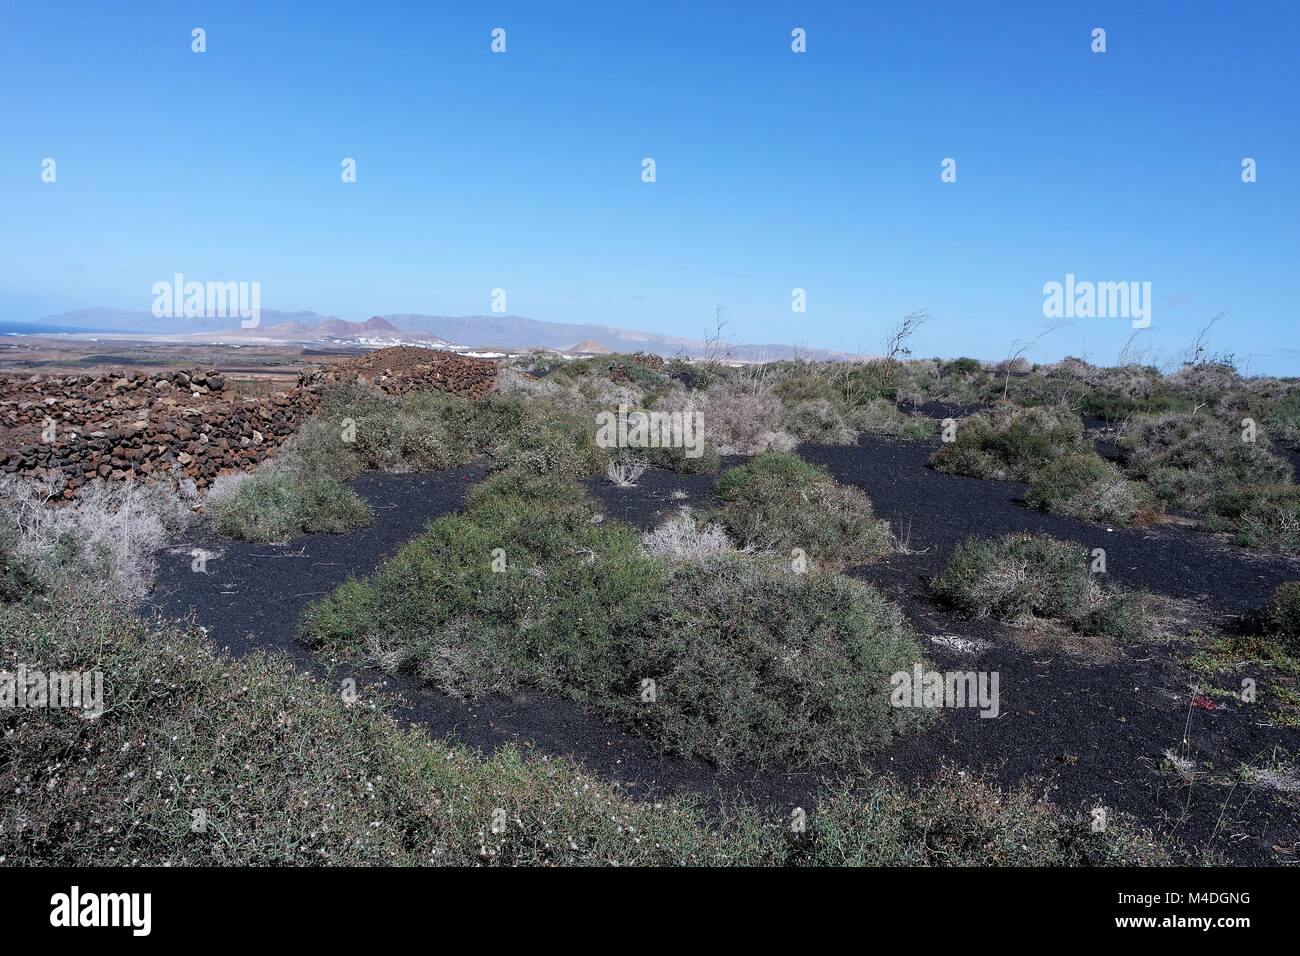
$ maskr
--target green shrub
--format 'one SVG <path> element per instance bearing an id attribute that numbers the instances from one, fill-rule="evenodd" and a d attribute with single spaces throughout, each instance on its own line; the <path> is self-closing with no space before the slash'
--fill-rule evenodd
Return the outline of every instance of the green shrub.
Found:
<path id="1" fill-rule="evenodd" d="M 924 398 L 932 401 L 963 405 L 976 404 L 1002 394 L 1002 382 L 993 378 L 991 373 L 976 360 L 963 358 L 947 362 L 934 362 L 931 375 L 913 374 L 914 379 Z M 924 367 L 924 363 L 909 363 L 909 368 L 920 366 Z"/>
<path id="2" fill-rule="evenodd" d="M 332 384 L 321 389 L 319 411 L 324 417 L 335 418 L 350 417 L 354 419 L 367 415 L 392 413 L 396 408 L 398 400 L 375 386 L 357 381 L 350 381 Z"/>
<path id="3" fill-rule="evenodd" d="M 613 635 L 610 651 L 623 657 L 614 670 L 621 679 L 603 689 L 607 709 L 676 753 L 703 756 L 722 764 L 738 761 L 800 763 L 855 760 L 928 718 L 925 711 L 889 706 L 890 674 L 909 670 L 922 658 L 918 642 L 895 605 L 874 588 L 842 576 L 823 572 L 793 573 L 782 563 L 757 562 L 744 557 L 722 557 L 705 565 L 687 562 L 677 567 L 633 632 Z M 655 681 L 656 699 L 648 703 L 637 694 L 644 678 Z"/>
<path id="4" fill-rule="evenodd" d="M 720 476 L 717 483 L 718 494 L 725 499 L 730 499 L 740 494 L 756 480 L 769 478 L 784 481 L 798 488 L 805 488 L 827 476 L 824 470 L 793 453 L 768 453 L 756 456 L 743 465 L 729 469 Z"/>
<path id="5" fill-rule="evenodd" d="M 1089 569 L 1081 546 L 1046 536 L 1021 533 L 991 539 L 972 537 L 958 546 L 944 572 L 930 583 L 933 592 L 940 600 L 973 618 L 990 616 L 1009 621 L 1044 618 L 1063 622 L 1079 633 L 1127 638 L 1139 637 L 1144 630 L 1143 610 L 1134 595 L 1102 587 Z"/>
<path id="6" fill-rule="evenodd" d="M 983 370 L 983 366 L 978 360 L 967 357 L 962 357 L 942 363 L 942 375 L 973 375 L 978 374 Z"/>
<path id="7" fill-rule="evenodd" d="M 804 401 L 816 400 L 835 401 L 840 399 L 840 394 L 828 377 L 809 374 L 792 374 L 780 378 L 773 388 L 773 392 L 786 406 L 792 406 Z"/>
<path id="8" fill-rule="evenodd" d="M 1300 582 L 1285 582 L 1277 587 L 1267 610 L 1267 618 L 1272 628 L 1278 633 L 1282 634 L 1295 641 L 1300 641 Z"/>
<path id="9" fill-rule="evenodd" d="M 888 707 L 889 675 L 920 660 L 920 649 L 897 609 L 874 589 L 842 578 L 721 557 L 708 565 L 670 564 L 641 552 L 633 529 L 613 521 L 595 522 L 591 501 L 576 487 L 516 468 L 499 474 L 470 497 L 464 514 L 438 519 L 367 580 L 353 580 L 307 610 L 302 627 L 307 642 L 325 652 L 413 673 L 455 694 L 516 693 L 532 688 L 563 694 L 646 734 L 667 750 L 728 763 L 739 761 L 807 762 L 860 756 L 918 718 L 917 713 Z M 643 700 L 644 681 L 655 681 L 659 691 L 653 704 Z"/>
<path id="10" fill-rule="evenodd" d="M 1202 512 L 1212 508 L 1217 497 L 1231 489 L 1231 482 L 1224 473 L 1209 470 L 1185 469 L 1166 466 L 1152 469 L 1146 474 L 1144 482 L 1154 498 L 1163 508 L 1177 512 Z"/>
<path id="11" fill-rule="evenodd" d="M 275 453 L 275 461 L 286 469 L 305 475 L 319 474 L 340 480 L 352 478 L 370 464 L 359 454 L 356 442 L 344 441 L 345 428 L 341 421 L 318 417 L 313 417 L 303 422 L 295 436 Z"/>
<path id="12" fill-rule="evenodd" d="M 1214 494 L 1242 484 L 1265 484 L 1291 481 L 1291 465 L 1273 454 L 1267 436 L 1258 430 L 1253 441 L 1243 440 L 1243 430 L 1208 415 L 1172 413 L 1138 421 L 1131 432 L 1121 440 L 1120 446 L 1128 472 L 1138 478 L 1153 478 L 1153 487 L 1160 495 L 1185 497 L 1165 497 L 1165 502 L 1172 508 L 1201 510 L 1211 503 Z M 1180 472 L 1187 476 L 1180 483 L 1175 475 Z"/>
<path id="13" fill-rule="evenodd" d="M 490 449 L 496 468 L 516 468 L 563 478 L 574 479 L 603 474 L 609 461 L 609 451 L 596 444 L 596 424 L 594 416 L 578 414 L 565 414 L 534 403 L 524 406 L 516 426 L 505 431 Z"/>
<path id="14" fill-rule="evenodd" d="M 597 379 L 616 384 L 625 384 L 644 391 L 660 390 L 668 386 L 671 378 L 666 362 L 663 371 L 650 366 L 659 364 L 652 357 L 638 354 L 611 353 L 603 356 L 597 356 L 569 361 L 555 370 L 554 377 L 576 383 Z"/>
<path id="15" fill-rule="evenodd" d="M 1128 525 L 1150 521 L 1156 512 L 1154 497 L 1142 484 L 1130 481 L 1113 465 L 1093 452 L 1075 452 L 1051 461 L 1033 476 L 1025 501 L 1031 507 L 1052 513 L 1068 515 L 1085 520 Z"/>
<path id="16" fill-rule="evenodd" d="M 1168 412 L 1193 412 L 1195 405 L 1194 399 L 1181 395 L 1162 395 L 1147 397 L 1139 397 L 1100 389 L 1085 393 L 1081 398 L 1079 407 L 1082 414 L 1111 422 L 1120 422 L 1142 415 L 1157 415 Z"/>
<path id="17" fill-rule="evenodd" d="M 847 425 L 851 428 L 867 434 L 892 436 L 910 440 L 922 440 L 932 437 L 936 432 L 936 421 L 924 415 L 910 415 L 903 412 L 892 402 L 882 399 L 877 399 L 851 409 L 846 418 Z"/>
<path id="18" fill-rule="evenodd" d="M 1069 815 L 1053 807 L 1027 782 L 1008 792 L 986 778 L 945 767 L 931 780 L 911 791 L 891 776 L 880 779 L 866 797 L 842 790 L 834 791 L 809 818 L 807 838 L 790 843 L 789 863 L 794 865 L 917 866 L 1157 866 L 1170 864 L 1169 853 L 1153 833 L 1135 829 L 1124 820 L 1095 832 L 1088 814 Z"/>
<path id="19" fill-rule="evenodd" d="M 576 486 L 524 469 L 510 469 L 470 496 L 465 513 L 436 520 L 367 580 L 353 580 L 306 611 L 302 627 L 310 642 L 333 653 L 367 657 L 372 663 L 415 672 L 448 691 L 469 696 L 489 692 L 513 693 L 527 686 L 566 685 L 568 668 L 600 660 L 612 630 L 628 628 L 666 578 L 666 568 L 639 553 L 635 532 L 616 522 L 595 523 L 592 503 Z"/>
<path id="20" fill-rule="evenodd" d="M 666 362 L 664 372 L 643 363 L 645 358 L 640 355 L 617 355 L 605 358 L 611 378 L 615 381 L 628 381 L 646 391 L 663 389 L 668 383 L 670 377 L 666 370 Z"/>
<path id="21" fill-rule="evenodd" d="M 421 417 L 435 419 L 441 423 L 452 446 L 463 450 L 463 461 L 488 451 L 506 436 L 533 420 L 526 412 L 531 407 L 536 412 L 551 407 L 548 403 L 530 401 L 518 395 L 488 394 L 477 401 L 436 392 L 411 394 L 405 398 L 412 413 Z"/>
<path id="22" fill-rule="evenodd" d="M 859 489 L 838 484 L 828 474 L 791 453 L 766 453 L 723 473 L 718 480 L 719 511 L 711 518 L 724 526 L 733 539 L 760 549 L 786 553 L 800 548 L 812 559 L 835 564 L 865 563 L 892 551 L 892 540 L 887 524 L 875 519 L 869 498 Z"/>
<path id="23" fill-rule="evenodd" d="M 825 399 L 808 399 L 786 405 L 782 410 L 779 421 L 780 428 L 802 441 L 821 444 L 838 445 L 853 444 L 857 439 L 857 432 L 847 424 L 836 403 Z"/>
<path id="24" fill-rule="evenodd" d="M 520 429 L 544 415 L 543 403 L 528 404 L 518 396 L 489 395 L 478 401 L 434 391 L 391 396 L 376 388 L 356 384 L 334 385 L 324 390 L 318 415 L 306 422 L 295 440 L 280 457 L 285 467 L 307 474 L 324 474 L 345 480 L 364 468 L 396 472 L 440 470 L 464 464 L 498 444 L 508 443 Z M 524 415 L 526 407 L 534 410 L 531 418 Z"/>
<path id="25" fill-rule="evenodd" d="M 930 459 L 931 466 L 942 472 L 981 478 L 1030 481 L 1036 472 L 1053 460 L 1065 454 L 1088 452 L 1091 448 L 1084 435 L 1080 418 L 1068 411 L 1039 408 L 1023 409 L 1003 405 L 958 421 L 954 441 L 945 443 Z"/>
<path id="26" fill-rule="evenodd" d="M 1300 657 L 1300 582 L 1285 582 L 1276 588 L 1268 604 L 1261 610 L 1247 616 L 1243 622 L 1243 631 L 1248 634 L 1279 639 L 1283 653 L 1293 657 Z"/>
<path id="27" fill-rule="evenodd" d="M 322 475 L 307 477 L 280 470 L 263 470 L 242 479 L 234 490 L 218 497 L 211 504 L 214 526 L 219 534 L 250 541 L 280 541 L 298 534 L 319 533 L 341 533 L 368 523 L 372 516 L 370 509 L 355 492 L 333 479 Z"/>
<path id="28" fill-rule="evenodd" d="M 286 657 L 259 654 L 239 660 L 217 656 L 202 635 L 61 604 L 46 611 L 0 608 L 6 651 L 32 668 L 100 670 L 110 707 L 95 721 L 69 711 L 0 711 L 1 856 L 11 865 L 495 865 L 759 863 L 783 845 L 750 816 L 726 837 L 706 826 L 703 813 L 690 802 L 634 803 L 564 759 L 532 760 L 509 748 L 492 756 L 431 741 L 423 729 L 401 730 L 365 692 L 351 707 L 333 690 L 296 671 Z M 191 829 L 197 809 L 206 812 L 206 832 Z M 494 826 L 498 809 L 506 810 L 505 827 Z"/>
<path id="29" fill-rule="evenodd" d="M 482 451 L 483 445 L 478 441 L 477 418 L 485 411 L 468 399 L 430 392 L 403 396 L 386 409 L 354 417 L 355 448 L 369 468 L 390 471 L 435 471 L 464 464 Z"/>
<path id="30" fill-rule="evenodd" d="M 1271 548 L 1290 554 L 1300 553 L 1300 487 L 1288 483 L 1265 485 L 1255 484 L 1218 487 L 1210 505 L 1211 515 L 1205 525 L 1210 530 L 1229 531 L 1233 536 L 1234 542 L 1242 546 Z"/>
<path id="31" fill-rule="evenodd" d="M 694 457 L 686 454 L 686 449 L 680 446 L 639 449 L 634 450 L 635 455 L 653 465 L 681 474 L 707 474 L 716 473 L 720 465 L 720 457 L 716 447 L 706 442 L 703 446 L 701 455 Z"/>
<path id="32" fill-rule="evenodd" d="M 0 603 L 16 601 L 42 590 L 38 582 L 29 572 L 25 563 L 17 553 L 18 534 L 9 524 L 6 516 L 0 513 Z"/>

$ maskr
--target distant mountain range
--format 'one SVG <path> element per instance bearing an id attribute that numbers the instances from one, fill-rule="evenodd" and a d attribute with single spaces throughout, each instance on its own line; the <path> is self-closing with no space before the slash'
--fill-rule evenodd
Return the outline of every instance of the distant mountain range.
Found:
<path id="1" fill-rule="evenodd" d="M 515 351 L 534 347 L 586 353 L 643 351 L 667 357 L 679 356 L 702 357 L 711 350 L 704 341 L 602 325 L 549 322 L 511 315 L 440 316 L 416 314 L 398 314 L 373 317 L 361 323 L 312 312 L 285 312 L 263 309 L 259 327 L 244 330 L 235 319 L 157 317 L 149 313 L 98 307 L 49 316 L 37 323 L 23 325 L 25 334 L 36 334 L 38 326 L 64 333 L 80 329 L 88 334 L 134 335 L 223 342 L 380 345 L 408 343 Z M 797 354 L 813 359 L 848 358 L 847 353 L 797 348 L 790 345 L 727 344 L 722 350 L 735 361 L 760 361 L 792 358 Z"/>

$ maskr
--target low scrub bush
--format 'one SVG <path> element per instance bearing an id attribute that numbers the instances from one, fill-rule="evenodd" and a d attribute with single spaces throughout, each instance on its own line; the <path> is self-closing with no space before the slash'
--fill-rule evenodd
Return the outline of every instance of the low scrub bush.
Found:
<path id="1" fill-rule="evenodd" d="M 503 429 L 500 438 L 489 447 L 495 467 L 525 470 L 540 475 L 548 475 L 563 479 L 575 479 L 605 474 L 611 454 L 596 443 L 596 425 L 595 416 L 576 413 L 568 414 L 536 404 L 528 404 L 519 409 L 519 417 L 512 427 Z"/>
<path id="2" fill-rule="evenodd" d="M 703 419 L 706 438 L 723 454 L 751 455 L 769 451 L 791 451 L 797 444 L 797 438 L 781 430 L 781 401 L 772 394 L 743 388 L 730 383 L 720 383 L 709 390 L 699 406 Z"/>
<path id="3" fill-rule="evenodd" d="M 713 519 L 722 524 L 734 539 L 756 549 L 786 553 L 800 548 L 812 559 L 838 565 L 869 562 L 893 550 L 888 524 L 875 518 L 869 498 L 859 489 L 837 483 L 827 473 L 790 453 L 768 453 L 723 473 L 718 480 L 718 495 L 722 503 Z"/>
<path id="4" fill-rule="evenodd" d="M 723 765 L 738 762 L 801 764 L 850 761 L 865 755 L 927 719 L 927 711 L 889 706 L 890 675 L 922 660 L 920 646 L 896 606 L 874 588 L 842 576 L 821 572 L 793 573 L 784 565 L 733 557 L 709 563 L 680 563 L 631 632 L 612 635 L 614 652 L 623 657 L 616 669 L 621 679 L 604 689 L 605 709 L 677 754 L 703 756 Z M 654 681 L 654 700 L 641 696 L 638 677 Z"/>
<path id="5" fill-rule="evenodd" d="M 1243 622 L 1243 632 L 1277 638 L 1289 656 L 1300 658 L 1300 582 L 1285 582 L 1276 588 L 1269 602 L 1263 609 L 1247 616 Z"/>
<path id="6" fill-rule="evenodd" d="M 1300 651 L 1300 582 L 1286 582 L 1277 587 L 1266 612 L 1266 621 L 1275 632 L 1283 635 L 1295 642 L 1298 651 Z"/>
<path id="7" fill-rule="evenodd" d="M 773 393 L 785 406 L 793 406 L 805 401 L 833 401 L 839 398 L 840 394 L 828 375 L 805 374 L 785 374 L 774 384 Z"/>
<path id="8" fill-rule="evenodd" d="M 502 364 L 499 368 L 493 384 L 493 391 L 501 395 L 520 396 L 528 398 L 553 398 L 561 391 L 560 387 L 555 381 L 535 377 L 522 369 L 513 365 Z"/>
<path id="9" fill-rule="evenodd" d="M 1047 512 L 1068 515 L 1084 520 L 1129 525 L 1149 522 L 1157 512 L 1154 496 L 1143 484 L 1128 480 L 1117 467 L 1093 452 L 1075 452 L 1051 461 L 1033 476 L 1026 497 L 1028 506 Z"/>
<path id="10" fill-rule="evenodd" d="M 250 475 L 233 476 L 233 481 L 215 483 L 209 497 L 209 506 L 215 530 L 220 534 L 248 541 L 281 541 L 299 534 L 324 533 L 342 533 L 368 523 L 372 516 L 371 510 L 356 493 L 336 480 L 323 475 L 305 476 L 279 469 L 267 468 Z"/>
<path id="11" fill-rule="evenodd" d="M 958 546 L 944 572 L 930 584 L 933 592 L 940 600 L 971 617 L 991 617 L 1014 622 L 1043 618 L 1062 622 L 1076 632 L 1127 639 L 1140 636 L 1144 629 L 1144 615 L 1140 604 L 1134 595 L 1102 587 L 1090 570 L 1080 545 L 1041 535 L 1015 534 L 993 539 L 971 537 Z"/>
<path id="12" fill-rule="evenodd" d="M 708 563 L 721 556 L 733 553 L 736 549 L 725 531 L 719 524 L 699 523 L 690 509 L 684 507 L 680 512 L 650 531 L 641 535 L 641 549 L 650 556 L 673 562 L 693 562 Z"/>
<path id="13" fill-rule="evenodd" d="M 216 655 L 201 635 L 104 615 L 96 609 L 62 607 L 45 613 L 0 607 L 0 629 L 14 637 L 5 646 L 6 666 L 18 660 L 33 668 L 103 671 L 107 710 L 95 721 L 70 711 L 0 711 L 0 787 L 0 856 L 11 865 L 459 865 L 656 864 L 760 861 L 768 838 L 757 827 L 748 839 L 727 840 L 705 826 L 703 814 L 692 805 L 673 801 L 659 806 L 633 803 L 565 760 L 529 760 L 511 748 L 486 758 L 476 751 L 435 743 L 420 729 L 402 730 L 366 697 L 351 706 L 278 656 L 256 655 L 238 661 Z M 193 831 L 194 810 L 206 812 L 206 832 Z M 499 807 L 507 810 L 507 826 L 493 826 Z"/>
<path id="14" fill-rule="evenodd" d="M 689 455 L 683 446 L 666 446 L 658 448 L 635 449 L 636 453 L 653 465 L 681 474 L 707 474 L 716 473 L 720 465 L 720 458 L 717 448 L 705 441 L 699 455 Z"/>
<path id="15" fill-rule="evenodd" d="M 1183 469 L 1171 467 L 1160 467 L 1148 471 L 1142 481 L 1162 508 L 1176 512 L 1204 512 L 1212 509 L 1217 497 L 1231 488 L 1230 484 L 1225 484 L 1225 474 L 1207 469 Z"/>
<path id="16" fill-rule="evenodd" d="M 189 524 L 197 494 L 192 484 L 176 487 L 132 481 L 112 483 L 96 481 L 82 487 L 77 498 L 65 503 L 55 497 L 54 489 L 39 482 L 8 476 L 0 479 L 0 541 L 3 589 L 11 600 L 35 590 L 75 590 L 99 596 L 103 601 L 133 603 L 146 595 L 155 574 L 155 554 L 174 533 Z"/>
<path id="17" fill-rule="evenodd" d="M 1245 431 L 1209 415 L 1172 413 L 1137 421 L 1119 444 L 1125 465 L 1132 476 L 1150 479 L 1153 489 L 1170 508 L 1199 511 L 1210 507 L 1216 494 L 1244 484 L 1270 484 L 1290 481 L 1293 473 L 1290 464 L 1273 453 L 1267 436 L 1257 429 L 1252 440 L 1245 440 Z"/>
<path id="18" fill-rule="evenodd" d="M 789 404 L 783 409 L 780 419 L 781 428 L 801 441 L 820 444 L 839 445 L 853 444 L 857 439 L 857 432 L 847 424 L 836 403 L 826 399 L 808 399 Z"/>
<path id="19" fill-rule="evenodd" d="M 1225 531 L 1231 534 L 1235 543 L 1245 547 L 1267 548 L 1290 554 L 1300 554 L 1300 487 L 1289 483 L 1285 484 L 1231 486 L 1217 489 L 1210 505 L 1211 514 L 1204 524 L 1209 531 Z"/>
<path id="20" fill-rule="evenodd" d="M 1183 367 L 1167 377 L 1165 381 L 1171 386 L 1199 396 L 1213 396 L 1239 389 L 1244 381 L 1241 375 L 1236 368 L 1234 357 L 1230 355 L 1216 355 L 1184 363 Z"/>
<path id="21" fill-rule="evenodd" d="M 1028 781 L 1008 792 L 988 778 L 945 767 L 933 778 L 911 791 L 893 777 L 880 778 L 867 796 L 841 790 L 833 793 L 809 819 L 808 840 L 791 842 L 789 854 L 791 864 L 815 866 L 851 865 L 860 866 L 1163 866 L 1171 863 L 1169 850 L 1152 832 L 1136 829 L 1121 817 L 1118 829 L 1111 824 L 1095 833 L 1087 813 L 1068 814 L 1054 807 Z"/>
<path id="22" fill-rule="evenodd" d="M 960 405 L 972 405 L 984 401 L 996 383 L 989 372 L 976 359 L 960 358 L 955 360 L 940 363 L 931 375 L 918 378 L 917 385 L 927 400 Z"/>
<path id="23" fill-rule="evenodd" d="M 376 467 L 373 463 L 366 460 L 355 441 L 344 440 L 351 433 L 341 421 L 316 416 L 304 421 L 295 435 L 276 451 L 274 460 L 280 468 L 307 475 L 323 475 L 339 480 L 352 478 L 366 467 Z"/>
<path id="24" fill-rule="evenodd" d="M 1168 412 L 1191 413 L 1195 406 L 1194 399 L 1178 394 L 1165 394 L 1146 397 L 1129 395 L 1122 392 L 1102 390 L 1085 392 L 1080 399 L 1079 407 L 1082 414 L 1110 422 L 1122 422 L 1138 416 L 1157 415 Z"/>
<path id="25" fill-rule="evenodd" d="M 866 434 L 890 436 L 911 440 L 922 440 L 932 437 L 936 432 L 936 422 L 927 416 L 905 414 L 893 402 L 877 399 L 851 409 L 845 419 L 849 427 Z"/>
<path id="26" fill-rule="evenodd" d="M 580 436 L 582 418 L 572 407 L 542 399 L 526 399 L 516 392 L 490 394 L 478 400 L 432 391 L 391 396 L 372 386 L 345 383 L 324 389 L 318 414 L 306 424 L 278 458 L 284 469 L 345 479 L 366 468 L 393 472 L 432 471 L 463 465 L 482 454 L 498 454 L 508 459 L 525 458 L 541 469 L 557 464 L 556 456 L 545 449 L 561 442 L 566 434 Z"/>
<path id="27" fill-rule="evenodd" d="M 1064 410 L 1041 408 L 1024 409 L 1002 405 L 988 411 L 962 419 L 957 423 L 955 441 L 945 443 L 930 459 L 931 466 L 942 472 L 981 478 L 1029 481 L 1041 468 L 1062 455 L 1093 450 L 1084 436 L 1081 422 L 1077 415 Z"/>
<path id="28" fill-rule="evenodd" d="M 527 686 L 564 685 L 571 670 L 602 660 L 610 630 L 626 629 L 667 576 L 664 566 L 640 553 L 634 531 L 616 522 L 596 522 L 593 503 L 573 484 L 525 469 L 511 469 L 498 474 L 470 495 L 465 513 L 438 519 L 367 580 L 353 580 L 306 611 L 303 628 L 311 643 L 337 653 L 368 657 L 372 663 L 416 672 L 449 692 L 472 695 L 490 692 L 514 693 Z"/>
<path id="29" fill-rule="evenodd" d="M 0 517 L 0 603 L 14 602 L 36 593 L 42 589 L 29 572 L 26 563 L 17 553 L 18 529 Z"/>
<path id="30" fill-rule="evenodd" d="M 983 364 L 978 360 L 966 356 L 942 362 L 940 369 L 941 374 L 945 376 L 956 375 L 976 375 L 983 371 Z"/>
<path id="31" fill-rule="evenodd" d="M 645 733 L 668 751 L 725 762 L 777 760 L 792 763 L 850 759 L 874 748 L 917 716 L 888 706 L 889 675 L 920 660 L 920 649 L 897 609 L 874 589 L 829 574 L 795 574 L 785 568 L 725 555 L 714 530 L 666 531 L 641 542 L 630 528 L 613 521 L 597 521 L 590 501 L 576 487 L 518 469 L 498 475 L 471 495 L 464 514 L 438 519 L 368 580 L 351 580 L 304 615 L 304 636 L 314 647 L 395 670 L 411 671 L 451 692 L 468 695 L 540 689 L 568 696 Z M 716 551 L 708 561 L 678 559 L 705 551 Z M 658 687 L 648 701 L 646 680 Z M 700 546 L 706 535 L 717 548 Z"/>

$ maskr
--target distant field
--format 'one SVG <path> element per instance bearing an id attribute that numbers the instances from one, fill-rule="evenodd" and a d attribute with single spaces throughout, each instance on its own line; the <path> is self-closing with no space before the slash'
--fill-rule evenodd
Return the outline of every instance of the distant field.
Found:
<path id="1" fill-rule="evenodd" d="M 206 344 L 166 343 L 125 340 L 108 341 L 19 335 L 0 338 L 0 373 L 75 374 L 127 367 L 161 369 L 195 366 L 215 367 L 231 379 L 292 379 L 307 365 L 358 354 L 356 349 L 311 349 L 309 353 L 299 346 L 227 346 Z"/>

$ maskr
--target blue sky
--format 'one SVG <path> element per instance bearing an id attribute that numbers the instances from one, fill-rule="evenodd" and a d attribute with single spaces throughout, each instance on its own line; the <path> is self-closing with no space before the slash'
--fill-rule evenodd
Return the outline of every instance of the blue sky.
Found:
<path id="1" fill-rule="evenodd" d="M 1300 3 L 767 3 L 18 3 L 0 0 L 0 318 L 21 321 L 92 304 L 148 310 L 153 282 L 171 278 L 260 281 L 264 309 L 308 309 L 353 319 L 391 312 L 488 313 L 492 288 L 506 288 L 510 312 L 544 320 L 595 322 L 698 337 L 724 303 L 733 340 L 872 351 L 901 314 L 924 307 L 936 317 L 914 339 L 916 353 L 998 358 L 1044 329 L 1042 285 L 1072 272 L 1084 280 L 1152 282 L 1151 347 L 1171 359 L 1218 313 L 1212 346 L 1249 359 L 1251 372 L 1300 374 L 1295 278 L 1300 249 Z M 1033 359 L 1080 353 L 1109 364 L 1131 331 L 1125 319 L 1079 319 L 1038 341 Z M 1256 158 L 1259 182 L 1241 183 L 1241 159 Z M 342 158 L 357 159 L 358 183 L 340 182 Z M 791 28 L 806 28 L 808 53 L 790 51 Z M 207 29 L 207 53 L 191 53 L 191 28 Z M 1092 28 L 1107 29 L 1107 53 L 1090 52 Z M 57 183 L 40 182 L 42 158 L 57 159 Z M 790 312 L 793 287 L 807 289 L 807 313 Z M 492 28 L 506 29 L 507 53 L 490 52 Z M 939 181 L 944 157 L 957 160 L 957 182 Z M 641 182 L 641 160 L 655 158 L 657 182 Z"/>

